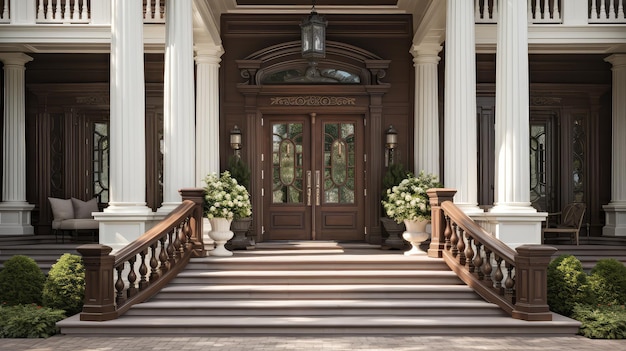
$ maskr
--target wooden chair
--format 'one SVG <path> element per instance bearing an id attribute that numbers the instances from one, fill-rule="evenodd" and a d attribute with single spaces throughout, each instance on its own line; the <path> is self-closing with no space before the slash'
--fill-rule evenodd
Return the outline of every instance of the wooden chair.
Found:
<path id="1" fill-rule="evenodd" d="M 563 234 L 570 236 L 575 240 L 576 245 L 579 245 L 579 234 L 582 224 L 586 208 L 585 203 L 570 203 L 565 206 L 561 212 L 549 213 L 546 222 L 545 228 L 542 229 L 542 243 L 548 237 L 558 238 Z M 549 225 L 550 221 L 549 220 L 550 216 L 559 216 L 560 221 L 554 226 Z"/>

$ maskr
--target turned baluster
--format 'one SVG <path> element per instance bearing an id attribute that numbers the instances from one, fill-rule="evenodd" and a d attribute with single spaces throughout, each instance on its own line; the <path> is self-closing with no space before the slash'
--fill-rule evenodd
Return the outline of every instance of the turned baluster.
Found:
<path id="1" fill-rule="evenodd" d="M 137 281 L 137 276 L 134 270 L 134 265 L 136 261 L 136 255 L 128 260 L 130 266 L 130 270 L 127 276 L 129 284 L 127 291 L 127 297 L 129 298 L 137 294 L 137 289 L 135 285 L 136 279 Z"/>
<path id="2" fill-rule="evenodd" d="M 484 278 L 483 278 L 489 286 L 493 286 L 491 274 L 492 273 L 491 254 L 492 254 L 491 250 L 486 247 L 485 248 L 485 261 L 482 267 L 483 275 L 484 273 Z"/>
<path id="3" fill-rule="evenodd" d="M 178 262 L 182 256 L 181 250 L 180 231 L 180 227 L 177 227 L 173 229 L 174 235 L 173 248 L 174 250 L 173 255 L 175 259 L 176 262 Z"/>
<path id="4" fill-rule="evenodd" d="M 452 233 L 450 239 L 451 247 L 451 251 L 452 255 L 456 258 L 458 254 L 457 244 L 459 240 L 457 232 L 457 224 L 454 222 L 452 222 Z"/>
<path id="5" fill-rule="evenodd" d="M 500 295 L 503 295 L 502 281 L 504 277 L 501 267 L 501 266 L 503 259 L 500 257 L 496 255 L 495 257 L 496 265 L 496 270 L 494 274 L 495 286 L 496 289 Z"/>
<path id="6" fill-rule="evenodd" d="M 476 254 L 474 257 L 473 264 L 476 269 L 476 273 L 477 273 L 479 279 L 481 280 L 484 278 L 484 274 L 482 270 L 483 261 L 482 252 L 482 243 L 477 241 L 475 242 L 476 246 Z"/>
<path id="7" fill-rule="evenodd" d="M 168 243 L 167 248 L 167 252 L 169 263 L 169 267 L 170 269 L 175 266 L 176 260 L 174 253 L 175 253 L 174 243 L 172 238 L 174 229 L 172 229 L 167 233 Z"/>
<path id="8" fill-rule="evenodd" d="M 451 226 L 451 220 L 449 216 L 445 216 L 446 223 L 446 227 L 444 231 L 445 243 L 445 250 L 450 250 L 451 246 L 451 237 L 452 233 Z"/>
<path id="9" fill-rule="evenodd" d="M 465 250 L 465 254 L 466 262 L 468 269 L 470 273 L 474 273 L 475 268 L 474 265 L 473 261 L 474 257 L 474 252 L 472 246 L 472 240 L 473 240 L 469 232 L 466 232 L 465 235 L 467 239 L 468 244 Z"/>
<path id="10" fill-rule="evenodd" d="M 124 264 L 119 265 L 121 266 L 116 267 L 117 275 L 117 279 L 115 284 L 116 294 L 116 303 L 118 307 L 124 304 L 126 300 L 126 298 L 123 293 L 125 286 L 124 281 L 123 283 L 122 273 L 124 268 Z"/>
<path id="11" fill-rule="evenodd" d="M 183 231 L 183 242 L 186 244 L 183 246 L 183 250 L 187 251 L 187 246 L 192 244 L 192 231 L 190 218 L 187 218 L 187 219 L 184 224 Z"/>
<path id="12" fill-rule="evenodd" d="M 515 282 L 512 271 L 513 271 L 514 267 L 510 264 L 506 264 L 507 272 L 507 276 L 505 280 L 505 296 L 514 304 L 516 303 L 515 294 Z"/>
<path id="13" fill-rule="evenodd" d="M 148 269 L 145 261 L 148 250 L 146 249 L 140 252 L 141 259 L 141 263 L 139 268 L 140 278 L 139 285 L 139 289 L 142 290 L 146 288 L 149 285 L 146 277 L 148 272 Z"/>
<path id="14" fill-rule="evenodd" d="M 166 236 L 162 236 L 159 240 L 161 249 L 160 252 L 159 256 L 160 264 L 160 274 L 162 275 L 166 273 L 169 269 L 168 258 L 168 256 L 166 252 Z"/>
<path id="15" fill-rule="evenodd" d="M 158 244 L 157 241 L 150 246 L 151 252 L 150 263 L 151 271 L 149 279 L 150 283 L 154 282 L 155 281 L 159 278 L 158 263 L 157 256 L 156 252 Z"/>
<path id="16" fill-rule="evenodd" d="M 465 266 L 466 262 L 465 251 L 465 243 L 464 239 L 465 235 L 465 231 L 460 227 L 458 227 L 458 240 L 457 244 L 458 258 L 459 263 L 461 266 Z"/>

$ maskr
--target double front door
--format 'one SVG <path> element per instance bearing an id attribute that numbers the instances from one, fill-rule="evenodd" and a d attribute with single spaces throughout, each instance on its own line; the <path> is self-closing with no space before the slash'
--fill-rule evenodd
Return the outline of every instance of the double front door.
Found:
<path id="1" fill-rule="evenodd" d="M 364 167 L 365 157 L 363 149 L 363 117 L 359 115 L 321 116 L 312 113 L 308 115 L 264 116 L 265 149 L 263 153 L 263 192 L 264 214 L 263 218 L 264 240 L 364 240 L 364 186 L 365 174 Z"/>

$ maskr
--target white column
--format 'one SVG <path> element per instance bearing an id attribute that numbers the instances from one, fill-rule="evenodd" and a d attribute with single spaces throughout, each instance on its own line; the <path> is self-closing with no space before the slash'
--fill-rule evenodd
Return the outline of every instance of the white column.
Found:
<path id="1" fill-rule="evenodd" d="M 626 236 L 626 160 L 624 157 L 626 150 L 626 54 L 614 54 L 604 60 L 612 64 L 612 143 L 613 147 L 612 152 L 612 169 L 611 202 L 603 207 L 606 213 L 606 224 L 603 230 L 603 235 L 610 236 Z"/>
<path id="2" fill-rule="evenodd" d="M 143 32 L 143 10 L 142 1 L 112 0 L 111 38 L 110 119 L 110 198 L 109 207 L 94 216 L 100 223 L 100 242 L 114 247 L 132 241 L 147 230 L 147 224 L 152 218 L 152 210 L 146 206 L 145 193 L 146 189 L 145 150 L 145 94 Z"/>
<path id="3" fill-rule="evenodd" d="M 527 7 L 526 1 L 512 0 L 500 0 L 499 5 L 499 15 L 497 27 L 496 77 L 495 154 L 495 205 L 485 217 L 489 223 L 489 227 L 496 236 L 512 248 L 524 244 L 541 244 L 541 225 L 547 213 L 539 213 L 531 206 L 530 197 L 529 101 L 528 43 L 526 11 Z"/>
<path id="4" fill-rule="evenodd" d="M 219 152 L 219 69 L 221 60 L 221 56 L 224 52 L 220 46 L 209 49 L 202 48 L 197 51 L 196 59 L 196 186 L 203 187 L 203 180 L 206 175 L 213 172 L 219 173 L 220 169 Z"/>
<path id="5" fill-rule="evenodd" d="M 221 56 L 224 52 L 221 46 L 216 46 L 209 44 L 202 44 L 197 48 L 196 61 L 196 186 L 205 187 L 203 180 L 208 173 L 220 173 L 219 146 L 219 71 Z M 207 252 L 214 248 L 214 241 L 207 235 L 211 228 L 210 223 L 205 216 L 203 222 L 203 241 Z"/>
<path id="6" fill-rule="evenodd" d="M 31 224 L 30 215 L 34 205 L 30 205 L 26 200 L 26 144 L 25 137 L 26 133 L 25 94 L 25 64 L 33 60 L 31 56 L 21 53 L 0 53 L 0 60 L 4 65 L 4 95 L 3 99 L 4 105 L 2 176 L 2 202 L 0 202 L 0 235 L 34 234 L 34 229 Z"/>
<path id="7" fill-rule="evenodd" d="M 527 19 L 522 15 L 527 9 L 527 3 L 515 0 L 504 0 L 500 2 L 497 30 L 496 74 L 495 146 L 495 205 L 491 212 L 508 212 L 513 211 L 536 212 L 530 201 L 530 167 L 529 124 L 529 81 Z"/>
<path id="8" fill-rule="evenodd" d="M 483 212 L 477 205 L 477 167 L 476 100 L 476 76 L 474 8 L 473 1 L 461 0 L 448 0 L 446 12 L 445 88 L 444 149 L 444 169 L 443 182 L 445 187 L 457 189 L 455 197 L 455 204 L 468 214 Z"/>
<path id="9" fill-rule="evenodd" d="M 411 51 L 414 57 L 415 77 L 415 91 L 414 152 L 415 158 L 414 169 L 416 173 L 423 169 L 426 173 L 434 174 L 440 177 L 439 150 L 439 126 L 438 71 L 437 69 L 440 58 L 438 54 L 442 48 L 439 44 L 425 44 L 413 47 Z"/>
<path id="10" fill-rule="evenodd" d="M 194 79 L 193 39 L 192 18 L 192 1 L 166 1 L 166 36 L 164 90 L 164 150 L 163 203 L 159 211 L 169 213 L 182 202 L 178 190 L 195 186 L 195 162 Z"/>

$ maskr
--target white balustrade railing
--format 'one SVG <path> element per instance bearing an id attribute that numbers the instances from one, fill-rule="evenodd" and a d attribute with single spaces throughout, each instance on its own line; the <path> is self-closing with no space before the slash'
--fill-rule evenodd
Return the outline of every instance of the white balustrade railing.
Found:
<path id="1" fill-rule="evenodd" d="M 589 23 L 626 23 L 624 8 L 626 0 L 591 0 L 589 12 Z"/>
<path id="2" fill-rule="evenodd" d="M 549 23 L 558 24 L 562 23 L 562 17 L 561 0 L 528 0 L 528 15 L 527 13 L 528 22 L 532 24 Z M 497 23 L 498 15 L 498 10 L 499 0 L 475 0 L 475 23 Z"/>
<path id="3" fill-rule="evenodd" d="M 144 0 L 144 23 L 165 23 L 165 0 Z"/>
<path id="4" fill-rule="evenodd" d="M 85 0 L 37 0 L 37 6 L 36 23 L 90 23 L 89 1 Z"/>
<path id="5" fill-rule="evenodd" d="M 626 0 L 589 0 L 588 5 L 585 4 L 581 6 L 582 2 L 576 2 L 582 12 L 584 10 L 583 6 L 587 7 L 588 17 L 588 24 L 612 24 L 610 23 L 621 24 L 626 23 L 625 13 L 624 8 L 625 8 Z M 564 6 L 575 6 L 573 1 L 555 0 L 527 0 L 528 4 L 528 11 L 527 16 L 529 24 L 563 24 L 563 16 Z M 499 0 L 475 0 L 475 23 L 497 23 L 498 15 Z"/>

